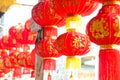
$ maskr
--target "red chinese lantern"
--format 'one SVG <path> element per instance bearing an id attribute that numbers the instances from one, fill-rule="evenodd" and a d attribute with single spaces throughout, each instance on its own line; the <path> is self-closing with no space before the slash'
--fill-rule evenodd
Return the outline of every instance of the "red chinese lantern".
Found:
<path id="1" fill-rule="evenodd" d="M 69 69 L 70 68 L 70 64 L 74 64 L 73 65 L 72 67 L 75 68 L 73 69 L 80 68 L 80 64 L 79 63 L 81 62 L 77 61 L 79 62 L 77 63 L 73 62 L 78 60 L 80 59 L 74 57 L 77 56 L 78 56 L 86 54 L 89 50 L 90 42 L 86 35 L 76 32 L 67 32 L 63 34 L 58 37 L 54 43 L 56 48 L 58 51 L 58 52 L 63 54 L 64 55 L 68 56 L 66 63 L 66 68 Z"/>
<path id="2" fill-rule="evenodd" d="M 120 77 L 120 71 L 118 67 L 119 67 L 120 63 L 118 62 L 120 58 L 119 52 L 120 52 L 118 49 L 118 45 L 120 44 L 120 31 L 119 27 L 120 25 L 119 23 L 120 19 L 119 21 L 120 13 L 120 5 L 117 3 L 116 3 L 116 0 L 104 0 L 103 3 L 103 5 L 98 14 L 88 23 L 86 31 L 91 41 L 95 43 L 96 44 L 100 45 L 99 60 L 99 80 L 107 80 L 105 79 L 111 80 L 109 79 L 114 80 L 118 80 L 120 79 L 119 75 Z M 118 2 L 120 2 L 120 1 L 117 1 Z"/>
<path id="3" fill-rule="evenodd" d="M 20 47 L 20 45 L 17 41 L 15 37 L 13 37 L 5 35 L 4 37 L 3 35 L 2 41 L 4 46 L 8 47 L 12 49 L 13 47 L 16 48 Z"/>
<path id="4" fill-rule="evenodd" d="M 53 44 L 55 40 L 54 38 L 53 40 L 53 36 L 50 35 L 53 33 L 49 32 L 52 30 L 47 29 L 44 30 L 49 30 L 44 32 L 46 33 L 44 34 L 46 34 L 44 39 L 39 41 L 40 42 L 36 43 L 36 50 L 39 55 L 44 58 L 43 62 L 43 66 L 44 70 L 55 70 L 56 68 L 56 60 L 55 62 L 54 58 L 57 57 L 61 56 L 61 54 L 59 54 L 57 50 L 55 48 L 54 44 Z M 56 29 L 54 28 L 50 27 L 52 28 L 50 29 Z M 53 30 L 52 31 L 56 31 L 57 30 Z M 47 28 L 46 26 L 45 28 Z M 57 32 L 53 32 L 55 33 Z"/>
<path id="5" fill-rule="evenodd" d="M 28 19 L 25 23 L 24 27 L 25 29 L 26 30 L 30 32 L 31 28 L 31 20 L 33 19 Z"/>
<path id="6" fill-rule="evenodd" d="M 18 63 L 17 62 L 17 54 L 18 56 L 19 52 L 15 50 L 9 50 L 9 56 L 4 59 L 4 63 L 5 67 L 10 68 L 15 68 L 19 67 Z"/>
<path id="7" fill-rule="evenodd" d="M 32 12 L 32 17 L 35 22 L 43 27 L 45 27 L 47 25 L 52 25 L 63 26 L 65 22 L 64 23 L 64 18 L 59 15 L 49 6 L 49 2 L 47 1 L 43 1 L 45 2 L 40 2 L 33 7 Z"/>
<path id="8" fill-rule="evenodd" d="M 50 70 L 56 70 L 56 59 L 54 59 L 61 56 L 60 52 L 59 54 L 58 52 L 55 48 L 54 44 L 53 44 L 55 40 L 57 33 L 56 35 L 57 31 L 56 33 L 57 29 L 55 27 L 51 26 L 49 27 L 45 27 L 44 30 L 44 39 L 43 39 L 36 43 L 35 48 L 36 46 L 36 52 L 37 52 L 39 56 L 43 57 L 43 70 L 45 70 L 49 71 L 48 75 L 47 79 L 48 78 L 47 80 L 51 80 L 52 75 L 51 74 L 49 78 Z"/>
<path id="9" fill-rule="evenodd" d="M 24 50 L 22 51 L 18 51 L 20 52 L 17 56 L 17 62 L 19 66 L 24 67 L 29 67 L 27 65 L 27 61 L 26 60 L 28 56 L 29 58 L 30 51 L 29 53 L 30 47 L 30 45 L 28 44 L 24 44 L 20 47 Z M 29 62 L 29 64 L 30 64 L 30 63 Z"/>
<path id="10" fill-rule="evenodd" d="M 36 32 L 31 32 L 25 29 L 23 30 L 18 30 L 17 29 L 16 40 L 22 44 L 34 44 L 36 39 Z"/>
<path id="11" fill-rule="evenodd" d="M 29 55 L 28 53 L 28 56 L 26 58 L 26 67 L 33 69 L 35 69 L 35 58 L 36 50 L 34 48 Z"/>
<path id="12" fill-rule="evenodd" d="M 80 13 L 81 16 L 85 16 L 90 14 L 97 8 L 98 4 L 98 3 L 92 0 L 50 0 L 50 4 L 54 9 L 56 12 L 62 16 L 67 16 L 65 17 L 73 15 L 79 15 Z"/>

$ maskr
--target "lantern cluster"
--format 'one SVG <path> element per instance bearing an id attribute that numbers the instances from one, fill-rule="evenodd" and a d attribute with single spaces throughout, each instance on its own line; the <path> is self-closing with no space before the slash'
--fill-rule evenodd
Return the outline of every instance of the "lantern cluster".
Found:
<path id="1" fill-rule="evenodd" d="M 48 70 L 49 68 L 50 70 L 51 64 L 44 60 L 48 60 L 49 58 L 53 59 L 54 57 L 58 57 L 61 55 L 69 56 L 68 57 L 66 63 L 66 68 L 70 68 L 72 63 L 72 68 L 77 69 L 81 68 L 80 67 L 80 59 L 74 56 L 78 56 L 86 54 L 90 49 L 90 42 L 88 38 L 85 34 L 80 33 L 79 30 L 81 26 L 82 16 L 85 16 L 90 14 L 97 8 L 98 4 L 97 2 L 90 0 L 68 0 L 70 1 L 62 0 L 46 0 L 42 2 L 40 2 L 33 7 L 32 12 L 32 17 L 35 22 L 43 27 L 44 27 L 44 39 L 36 43 L 36 48 L 37 52 L 40 56 L 44 58 L 43 64 L 46 64 L 46 68 L 49 64 Z M 66 28 L 67 32 L 57 37 L 57 29 L 54 27 L 57 26 L 66 26 Z M 47 67 L 46 69 L 44 65 L 43 68 L 47 70 Z M 65 21 L 66 19 L 66 23 Z M 52 67 L 51 69 L 53 69 Z"/>
<path id="2" fill-rule="evenodd" d="M 30 27 L 31 19 L 28 19 L 26 22 L 24 27 L 19 23 L 18 25 L 10 27 L 9 31 L 9 35 L 3 35 L 0 39 L 0 55 L 1 53 L 0 57 L 1 65 L 0 71 L 1 77 L 5 75 L 7 73 L 11 71 L 13 71 L 13 77 L 18 77 L 20 78 L 23 73 L 22 74 L 22 69 L 23 67 L 23 71 L 24 73 L 24 68 L 26 72 L 27 71 L 32 72 L 29 70 L 33 70 L 34 72 L 35 66 L 35 54 L 36 52 L 34 48 L 31 52 L 30 50 L 30 46 L 35 43 L 36 37 L 36 33 L 30 31 Z M 17 75 L 16 73 L 17 71 Z M 32 73 L 34 73 L 33 71 Z"/>

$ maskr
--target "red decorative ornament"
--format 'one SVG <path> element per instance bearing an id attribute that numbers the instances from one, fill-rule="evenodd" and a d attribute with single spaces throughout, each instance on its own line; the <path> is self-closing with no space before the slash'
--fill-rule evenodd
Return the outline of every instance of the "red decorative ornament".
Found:
<path id="1" fill-rule="evenodd" d="M 55 70 L 56 68 L 56 60 L 53 58 L 59 57 L 62 55 L 59 53 L 58 52 L 55 48 L 54 44 L 53 44 L 55 40 L 54 38 L 56 38 L 57 29 L 55 27 L 51 26 L 52 27 L 45 27 L 44 35 L 44 39 L 43 39 L 36 43 L 35 47 L 36 51 L 40 56 L 44 58 L 43 63 L 43 69 L 46 70 Z"/>
<path id="2" fill-rule="evenodd" d="M 28 56 L 26 58 L 26 67 L 30 68 L 35 69 L 35 58 L 36 50 L 34 48 L 29 55 L 28 53 Z"/>
<path id="3" fill-rule="evenodd" d="M 119 25 L 120 27 L 119 22 L 120 7 L 119 9 L 120 5 L 117 5 L 113 4 L 109 6 L 107 5 L 103 6 L 101 10 L 99 11 L 98 15 L 91 20 L 88 24 L 87 26 L 87 30 L 86 30 L 88 35 L 89 35 L 91 41 L 99 45 L 114 44 L 120 44 L 120 32 Z"/>
<path id="4" fill-rule="evenodd" d="M 16 48 L 21 46 L 20 43 L 18 43 L 15 37 L 13 37 L 5 35 L 6 36 L 1 36 L 3 37 L 2 40 L 3 46 L 5 46 L 9 48 L 11 48 L 15 47 Z"/>
<path id="5" fill-rule="evenodd" d="M 90 46 L 90 42 L 87 36 L 83 34 L 76 32 L 67 32 L 61 35 L 56 39 L 54 43 L 56 47 L 56 48 L 58 51 L 59 52 L 63 54 L 63 55 L 70 56 L 78 56 L 86 54 L 90 49 L 89 46 Z"/>
<path id="6" fill-rule="evenodd" d="M 18 56 L 19 52 L 15 50 L 9 50 L 9 56 L 4 59 L 4 63 L 5 67 L 10 68 L 15 68 L 19 67 L 18 63 L 17 62 L 17 54 Z"/>
<path id="7" fill-rule="evenodd" d="M 24 29 L 23 31 L 18 31 L 16 35 L 16 37 L 17 41 L 21 43 L 22 44 L 34 44 L 36 39 L 37 33 L 35 32 L 31 32 Z M 18 36 L 17 37 L 17 35 L 18 35 Z"/>
<path id="8" fill-rule="evenodd" d="M 79 15 L 80 13 L 81 16 L 85 16 L 91 14 L 95 9 L 96 11 L 97 6 L 98 8 L 98 3 L 92 0 L 50 0 L 50 4 L 52 7 L 52 9 L 53 7 L 55 11 L 62 16 L 67 16 L 65 17 L 72 15 Z"/>
<path id="9" fill-rule="evenodd" d="M 18 65 L 22 67 L 26 67 L 27 63 L 26 62 L 26 58 L 29 53 L 27 52 L 20 52 L 17 56 L 17 61 Z"/>
<path id="10" fill-rule="evenodd" d="M 33 19 L 28 19 L 25 23 L 24 27 L 25 29 L 26 30 L 30 32 L 31 28 L 31 20 Z"/>
<path id="11" fill-rule="evenodd" d="M 118 46 L 120 43 L 120 28 L 119 30 L 120 23 L 119 25 L 120 19 L 119 21 L 120 13 L 120 1 L 112 0 L 104 0 L 103 3 L 103 5 L 98 14 L 88 23 L 86 31 L 91 41 L 98 45 L 100 45 L 99 58 L 99 80 L 118 80 L 120 79 L 119 74 L 120 74 L 120 70 L 119 69 L 120 65 L 118 61 L 120 60 L 120 54 L 119 56 L 120 51 L 118 50 Z"/>
<path id="12" fill-rule="evenodd" d="M 45 27 L 47 25 L 52 25 L 63 26 L 65 23 L 64 18 L 59 15 L 50 7 L 49 2 L 50 1 L 43 1 L 45 2 L 40 2 L 33 7 L 32 12 L 32 17 L 35 22 L 43 27 Z"/>
<path id="13" fill-rule="evenodd" d="M 99 71 L 100 75 L 99 73 L 99 79 L 102 80 L 110 79 L 113 80 L 120 80 L 120 71 L 119 66 L 120 68 L 120 61 L 119 63 L 120 59 L 120 50 L 112 49 L 106 49 L 104 50 L 100 50 L 99 55 L 99 64 L 100 70 L 99 68 L 100 73 Z"/>

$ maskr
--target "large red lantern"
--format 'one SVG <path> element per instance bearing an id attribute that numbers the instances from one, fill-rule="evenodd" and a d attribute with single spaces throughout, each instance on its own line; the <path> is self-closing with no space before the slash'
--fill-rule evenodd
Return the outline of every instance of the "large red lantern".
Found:
<path id="1" fill-rule="evenodd" d="M 102 7 L 102 8 L 99 12 L 99 14 L 90 21 L 87 26 L 87 33 L 90 37 L 90 40 L 95 43 L 99 45 L 114 44 L 120 44 L 120 32 L 119 25 L 120 27 L 119 23 L 119 19 L 120 15 L 119 17 L 120 12 L 119 14 L 120 8 L 119 9 L 120 5 L 116 5 L 114 4 L 109 6 L 107 5 Z"/>
<path id="2" fill-rule="evenodd" d="M 55 25 L 60 26 L 64 25 L 64 18 L 59 15 L 49 6 L 49 2 L 47 1 L 43 1 L 45 2 L 40 2 L 33 7 L 32 12 L 32 17 L 35 22 L 43 27 L 45 27 L 47 25 Z"/>
<path id="3" fill-rule="evenodd" d="M 54 8 L 56 12 L 62 16 L 66 16 L 77 15 L 81 14 L 79 15 L 84 16 L 91 14 L 97 7 L 98 5 L 98 3 L 92 0 L 50 0 L 50 5 Z"/>
<path id="4" fill-rule="evenodd" d="M 80 59 L 74 56 L 80 56 L 86 54 L 88 51 L 89 53 L 90 47 L 89 49 L 90 45 L 90 42 L 87 36 L 83 34 L 76 32 L 67 32 L 61 35 L 56 39 L 54 43 L 56 48 L 57 49 L 59 53 L 61 53 L 66 56 L 67 56 L 66 67 L 66 69 L 71 69 L 69 68 L 77 69 L 81 67 Z M 73 66 L 70 66 L 71 65 Z"/>
<path id="5" fill-rule="evenodd" d="M 120 79 L 119 75 L 120 77 L 120 71 L 118 67 L 120 67 L 120 63 L 118 62 L 120 59 L 120 54 L 119 56 L 120 51 L 118 47 L 118 46 L 120 43 L 120 28 L 119 30 L 120 24 L 119 25 L 120 19 L 119 20 L 120 15 L 120 4 L 119 6 L 120 1 L 117 1 L 117 4 L 116 1 L 117 0 L 104 0 L 103 3 L 103 5 L 98 14 L 88 23 L 86 33 L 87 31 L 88 37 L 89 35 L 90 40 L 96 44 L 100 45 L 99 60 L 99 80 L 118 80 Z"/>

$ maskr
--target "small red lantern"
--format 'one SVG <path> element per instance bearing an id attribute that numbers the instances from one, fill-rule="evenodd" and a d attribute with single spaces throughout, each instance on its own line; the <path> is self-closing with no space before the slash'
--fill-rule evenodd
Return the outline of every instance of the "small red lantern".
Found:
<path id="1" fill-rule="evenodd" d="M 52 25 L 63 26 L 65 23 L 64 18 L 59 15 L 56 13 L 55 12 L 49 5 L 49 2 L 47 1 L 43 1 L 45 2 L 40 2 L 33 7 L 32 12 L 32 17 L 35 22 L 43 27 L 45 27 L 47 25 Z"/>
<path id="2" fill-rule="evenodd" d="M 96 9 L 98 5 L 98 3 L 92 0 L 50 0 L 50 4 L 52 7 L 52 9 L 53 7 L 55 11 L 62 16 L 67 16 L 65 17 L 72 15 L 79 15 L 80 13 L 81 16 L 85 16 L 91 14 L 95 9 L 96 11 Z"/>
<path id="3" fill-rule="evenodd" d="M 8 47 L 12 49 L 14 46 L 16 48 L 21 46 L 20 43 L 18 43 L 15 37 L 13 37 L 5 35 L 5 37 L 4 35 L 2 39 L 3 45 L 4 46 Z"/>
<path id="4" fill-rule="evenodd" d="M 30 68 L 35 69 L 35 58 L 36 50 L 34 48 L 29 55 L 28 53 L 28 56 L 26 58 L 26 67 Z"/>
<path id="5" fill-rule="evenodd" d="M 58 51 L 55 49 L 55 46 L 53 45 L 53 43 L 55 41 L 54 39 L 44 39 L 44 40 L 41 40 L 36 44 L 36 49 L 37 49 L 39 55 L 44 58 L 44 61 L 43 62 L 44 62 L 44 65 L 43 65 L 44 67 L 43 67 L 46 70 L 46 69 L 51 70 L 52 69 L 52 70 L 55 70 L 56 68 L 55 66 L 56 66 L 55 64 L 56 64 L 54 59 L 53 59 L 54 57 L 58 57 L 62 55 L 58 53 Z M 45 66 L 45 65 L 48 65 L 48 62 L 51 62 L 51 64 L 49 66 Z M 48 67 L 47 69 L 46 67 Z M 47 61 L 49 61 L 47 62 Z M 51 67 L 49 68 L 49 67 Z M 53 64 L 52 64 L 53 63 Z"/>
<path id="6" fill-rule="evenodd" d="M 15 50 L 9 50 L 9 56 L 4 59 L 4 63 L 5 67 L 10 68 L 15 68 L 19 67 L 18 63 L 17 62 L 17 54 L 18 56 L 19 52 Z"/>
<path id="7" fill-rule="evenodd" d="M 25 23 L 24 27 L 25 29 L 26 30 L 30 32 L 31 28 L 31 20 L 33 19 L 28 19 Z"/>

